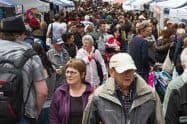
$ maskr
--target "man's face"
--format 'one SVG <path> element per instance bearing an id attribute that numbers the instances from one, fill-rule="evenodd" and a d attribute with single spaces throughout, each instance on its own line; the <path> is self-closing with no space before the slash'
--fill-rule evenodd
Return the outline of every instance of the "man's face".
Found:
<path id="1" fill-rule="evenodd" d="M 63 49 L 63 44 L 56 44 L 55 42 L 54 47 L 57 52 L 61 52 Z"/>
<path id="2" fill-rule="evenodd" d="M 147 28 L 143 29 L 141 33 L 142 37 L 144 37 L 144 38 L 150 35 L 150 31 L 149 27 L 145 27 Z"/>
<path id="3" fill-rule="evenodd" d="M 106 30 L 106 25 L 105 24 L 101 24 L 100 26 L 100 30 L 101 32 L 105 32 Z"/>
<path id="4" fill-rule="evenodd" d="M 113 67 L 111 70 L 110 68 L 110 73 L 112 78 L 113 77 L 118 85 L 122 90 L 129 90 L 129 88 L 132 83 L 134 79 L 134 76 L 135 70 L 129 70 L 125 71 L 122 73 L 117 73 Z"/>

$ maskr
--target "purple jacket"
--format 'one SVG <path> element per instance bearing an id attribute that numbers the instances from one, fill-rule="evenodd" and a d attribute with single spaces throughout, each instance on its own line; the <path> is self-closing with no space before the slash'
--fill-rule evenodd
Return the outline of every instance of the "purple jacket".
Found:
<path id="1" fill-rule="evenodd" d="M 58 88 L 56 90 L 53 95 L 53 97 L 49 111 L 49 118 L 50 124 L 68 124 L 70 108 L 70 102 L 69 85 L 66 83 L 65 83 Z M 86 90 L 83 94 L 82 96 L 83 106 L 82 111 L 86 107 L 88 100 L 89 95 L 94 91 L 94 89 L 90 84 L 90 83 L 85 82 L 86 86 L 87 86 Z"/>

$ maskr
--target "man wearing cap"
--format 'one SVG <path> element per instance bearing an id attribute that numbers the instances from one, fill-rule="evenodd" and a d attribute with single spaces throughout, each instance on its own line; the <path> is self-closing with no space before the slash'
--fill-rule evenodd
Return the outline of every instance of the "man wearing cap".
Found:
<path id="1" fill-rule="evenodd" d="M 47 93 L 48 91 L 45 79 L 46 79 L 46 76 L 44 72 L 44 68 L 41 61 L 39 56 L 38 55 L 34 55 L 24 64 L 22 72 L 23 80 L 23 94 L 24 104 L 27 98 L 28 99 L 25 105 L 24 106 L 24 114 L 22 118 L 18 124 L 34 124 L 37 123 L 37 120 L 43 105 L 47 97 Z M 16 62 L 23 56 L 24 51 L 29 50 L 27 49 L 32 49 L 32 47 L 23 41 L 25 37 L 24 32 L 26 31 L 24 23 L 21 17 L 11 17 L 3 19 L 2 19 L 0 23 L 1 24 L 0 29 L 1 36 L 0 37 L 0 58 L 5 58 L 8 60 L 10 59 Z M 5 123 L 9 124 L 10 123 L 0 121 L 0 123 Z M 11 124 L 17 124 L 16 122 L 11 122 Z M 0 120 L 4 119 L 1 115 Z M 29 89 L 31 91 L 28 96 Z"/>
<path id="2" fill-rule="evenodd" d="M 67 62 L 69 61 L 70 57 L 66 49 L 63 48 L 64 41 L 63 41 L 61 37 L 60 38 L 58 37 L 56 38 L 54 38 L 52 42 L 53 47 L 47 52 L 47 55 L 49 59 L 55 67 L 57 76 L 56 79 L 56 85 L 58 85 L 63 82 L 64 78 L 65 80 L 65 75 L 63 73 L 63 69 Z"/>
<path id="3" fill-rule="evenodd" d="M 125 53 L 119 53 L 112 56 L 109 63 L 109 70 L 111 77 L 107 80 L 105 84 L 102 85 L 96 89 L 93 95 L 90 99 L 84 112 L 83 120 L 83 124 L 100 124 L 98 123 L 107 124 L 164 124 L 164 119 L 163 115 L 160 101 L 158 96 L 154 89 L 148 86 L 144 80 L 136 73 L 135 74 L 136 67 L 133 60 L 129 54 Z"/>

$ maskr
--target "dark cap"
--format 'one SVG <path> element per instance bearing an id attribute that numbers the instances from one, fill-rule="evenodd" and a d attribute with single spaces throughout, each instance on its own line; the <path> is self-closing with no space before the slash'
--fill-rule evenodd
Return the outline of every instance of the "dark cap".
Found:
<path id="1" fill-rule="evenodd" d="M 21 17 L 22 16 L 17 17 L 13 16 L 15 17 L 11 17 L 5 18 L 1 20 L 0 21 L 0 31 L 3 32 L 25 32 L 26 30 L 23 20 Z"/>

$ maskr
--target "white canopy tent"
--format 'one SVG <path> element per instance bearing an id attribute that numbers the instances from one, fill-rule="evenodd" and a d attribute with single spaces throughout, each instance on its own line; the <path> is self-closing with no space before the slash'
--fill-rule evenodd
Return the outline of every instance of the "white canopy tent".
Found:
<path id="1" fill-rule="evenodd" d="M 161 8 L 173 8 L 178 7 L 185 4 L 186 2 L 187 4 L 187 0 L 169 0 L 167 1 L 159 2 L 155 5 L 158 6 Z"/>
<path id="2" fill-rule="evenodd" d="M 44 2 L 39 0 L 15 0 L 19 3 L 22 4 L 25 11 L 31 8 L 36 8 L 41 12 L 48 12 L 50 10 L 50 6 L 49 3 Z"/>
<path id="3" fill-rule="evenodd" d="M 124 2 L 123 2 L 122 6 L 123 10 L 128 11 L 129 11 L 133 10 L 132 5 L 132 3 L 135 1 L 139 1 L 137 0 L 128 0 Z"/>
<path id="4" fill-rule="evenodd" d="M 17 2 L 18 1 L 12 0 L 0 0 L 0 7 L 15 7 L 16 14 L 18 14 L 22 13 L 22 5 Z"/>
<path id="5" fill-rule="evenodd" d="M 133 10 L 144 10 L 144 4 L 148 3 L 154 0 L 137 0 L 131 3 Z"/>
<path id="6" fill-rule="evenodd" d="M 76 5 L 72 2 L 74 1 L 64 0 L 58 0 L 62 2 L 65 7 L 74 7 Z"/>
<path id="7" fill-rule="evenodd" d="M 158 2 L 152 6 L 151 6 L 155 17 L 158 17 L 160 24 L 161 29 L 163 26 L 163 22 L 164 18 L 169 18 L 170 9 L 179 7 L 185 5 L 187 2 L 187 0 L 168 0 L 166 1 Z"/>
<path id="8" fill-rule="evenodd" d="M 14 1 L 10 0 L 11 1 L 7 0 L 0 0 L 0 6 L 9 7 L 10 6 L 14 6 L 18 4 Z"/>
<path id="9" fill-rule="evenodd" d="M 179 21 L 183 19 L 187 19 L 187 6 L 183 6 L 185 7 L 174 9 L 170 9 L 169 16 L 171 18 L 174 20 L 175 20 Z M 177 16 L 176 17 L 176 15 L 177 15 Z"/>

